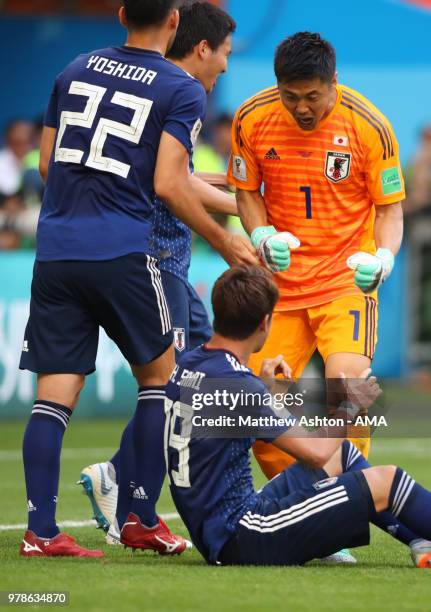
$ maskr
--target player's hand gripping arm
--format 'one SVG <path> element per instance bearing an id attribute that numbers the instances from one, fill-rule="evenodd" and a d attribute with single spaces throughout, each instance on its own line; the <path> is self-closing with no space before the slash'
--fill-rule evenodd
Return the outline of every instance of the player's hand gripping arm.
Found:
<path id="1" fill-rule="evenodd" d="M 190 178 L 192 184 L 195 191 L 199 197 L 205 209 L 209 213 L 214 213 L 238 216 L 238 209 L 234 197 L 223 192 L 212 184 L 208 182 L 198 174 L 193 174 Z"/>
<path id="2" fill-rule="evenodd" d="M 376 206 L 376 215 L 374 229 L 374 236 L 377 248 L 376 256 L 368 253 L 359 252 L 350 257 L 347 263 L 355 272 L 355 284 L 365 293 L 371 293 L 384 282 L 389 276 L 394 266 L 395 257 L 398 252 L 401 245 L 403 233 L 403 215 L 401 202 L 383 206 Z"/>
<path id="3" fill-rule="evenodd" d="M 370 375 L 371 371 L 369 367 L 361 373 L 358 379 L 352 380 L 347 380 L 344 374 L 340 373 L 348 409 L 341 405 L 341 409 L 330 416 L 344 422 L 341 426 L 321 427 L 311 432 L 299 425 L 295 425 L 286 432 L 274 440 L 273 444 L 278 448 L 288 453 L 297 459 L 314 468 L 323 467 L 341 445 L 346 436 L 346 428 L 348 423 L 361 411 L 370 407 L 382 392 L 376 378 Z M 351 414 L 353 409 L 356 414 Z"/>
<path id="4" fill-rule="evenodd" d="M 237 189 L 236 195 L 239 213 L 243 226 L 250 235 L 253 246 L 255 247 L 263 263 L 273 272 L 279 272 L 287 270 L 290 265 L 290 250 L 300 247 L 300 241 L 294 236 L 288 232 L 277 232 L 274 226 L 268 225 L 266 208 L 263 196 L 260 191 L 252 191 Z"/>
<path id="5" fill-rule="evenodd" d="M 224 258 L 231 265 L 239 264 L 256 265 L 258 261 L 253 247 L 245 237 L 232 235 L 221 227 L 204 209 L 200 198 L 193 187 L 189 170 L 189 158 L 188 153 L 181 143 L 167 132 L 163 132 L 160 142 L 156 164 L 154 180 L 155 191 L 166 204 L 172 213 L 209 242 Z"/>

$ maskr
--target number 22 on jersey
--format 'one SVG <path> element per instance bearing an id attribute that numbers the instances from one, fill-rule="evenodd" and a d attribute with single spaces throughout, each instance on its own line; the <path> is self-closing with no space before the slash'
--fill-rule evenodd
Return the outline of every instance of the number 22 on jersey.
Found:
<path id="1" fill-rule="evenodd" d="M 104 118 L 100 118 L 90 145 L 90 150 L 85 165 L 103 171 L 116 174 L 126 179 L 130 170 L 130 165 L 115 159 L 103 156 L 103 148 L 108 135 L 116 136 L 138 145 L 140 140 L 153 103 L 153 101 L 122 92 L 116 91 L 111 99 L 111 103 L 135 110 L 132 120 L 129 125 Z M 81 150 L 61 147 L 61 143 L 67 126 L 77 126 L 89 129 L 93 126 L 99 106 L 106 93 L 106 88 L 78 81 L 72 81 L 69 90 L 69 94 L 84 96 L 88 98 L 84 111 L 80 112 L 65 111 L 61 113 L 60 122 L 55 151 L 55 162 L 64 162 L 80 164 L 85 152 Z"/>

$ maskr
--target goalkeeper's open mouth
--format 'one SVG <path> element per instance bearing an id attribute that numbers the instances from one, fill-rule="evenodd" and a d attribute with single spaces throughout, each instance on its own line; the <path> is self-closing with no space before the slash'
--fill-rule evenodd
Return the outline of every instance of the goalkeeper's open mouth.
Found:
<path id="1" fill-rule="evenodd" d="M 313 129 L 315 124 L 315 118 L 313 117 L 309 117 L 303 118 L 295 117 L 295 119 L 301 129 L 308 130 Z"/>

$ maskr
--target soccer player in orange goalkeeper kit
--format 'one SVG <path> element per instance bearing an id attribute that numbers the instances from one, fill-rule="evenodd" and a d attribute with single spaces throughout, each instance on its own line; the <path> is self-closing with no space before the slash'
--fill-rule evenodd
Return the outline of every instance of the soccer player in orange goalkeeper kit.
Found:
<path id="1" fill-rule="evenodd" d="M 232 154 L 227 180 L 236 186 L 238 207 L 242 222 L 262 260 L 274 273 L 280 294 L 268 340 L 261 351 L 252 357 L 250 364 L 256 373 L 265 358 L 281 353 L 291 367 L 295 378 L 300 376 L 317 347 L 324 361 L 326 378 L 338 378 L 341 371 L 353 379 L 370 365 L 376 347 L 378 311 L 377 288 L 390 276 L 402 239 L 403 224 L 401 203 L 405 196 L 397 143 L 390 123 L 374 105 L 358 92 L 337 82 L 336 59 L 333 47 L 318 34 L 300 32 L 284 40 L 277 48 L 275 58 L 276 86 L 264 90 L 242 104 L 236 113 L 232 130 Z M 270 478 L 287 467 L 293 459 L 271 445 L 256 443 L 254 452 L 265 474 Z M 369 432 L 352 432 L 352 439 L 366 457 L 369 450 Z"/>

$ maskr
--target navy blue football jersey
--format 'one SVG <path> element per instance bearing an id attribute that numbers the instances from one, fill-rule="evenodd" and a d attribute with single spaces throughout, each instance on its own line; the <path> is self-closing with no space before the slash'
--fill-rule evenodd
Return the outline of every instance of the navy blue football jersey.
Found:
<path id="1" fill-rule="evenodd" d="M 170 211 L 160 199 L 156 197 L 154 205 L 153 223 L 153 227 L 150 239 L 150 255 L 159 260 L 159 268 L 178 277 L 184 282 L 188 282 L 188 275 L 191 261 L 192 241 L 192 233 L 189 227 L 176 217 Z"/>
<path id="2" fill-rule="evenodd" d="M 229 351 L 209 349 L 204 345 L 187 353 L 179 362 L 167 387 L 166 456 L 171 493 L 177 509 L 189 532 L 194 544 L 208 562 L 215 563 L 223 546 L 232 536 L 242 516 L 257 505 L 258 496 L 253 487 L 250 454 L 250 449 L 257 437 L 269 442 L 288 430 L 288 425 L 273 425 L 265 430 L 264 435 L 249 435 L 249 429 L 242 435 L 238 420 L 241 414 L 243 419 L 252 414 L 261 418 L 278 418 L 265 399 L 271 395 L 263 383 Z M 221 388 L 230 393 L 241 393 L 243 398 L 254 397 L 254 408 L 236 402 L 233 410 L 233 400 L 227 400 L 216 413 L 234 420 L 236 424 L 231 430 L 232 434 L 226 433 L 231 426 L 224 420 L 217 434 L 217 428 L 200 430 L 205 416 L 208 412 L 195 400 L 207 396 L 215 397 L 214 391 Z"/>
<path id="3" fill-rule="evenodd" d="M 175 275 L 187 284 L 190 265 L 192 249 L 192 233 L 189 227 L 175 216 L 157 196 L 154 202 L 154 209 L 152 223 L 152 230 L 149 243 L 150 245 L 150 255 L 158 259 L 160 269 Z M 194 172 L 192 157 L 190 157 L 189 166 L 191 174 Z"/>
<path id="4" fill-rule="evenodd" d="M 45 125 L 58 129 L 40 216 L 37 238 L 37 259 L 44 261 L 72 259 L 91 260 L 107 260 L 134 252 L 149 252 L 149 240 L 155 196 L 153 182 L 157 153 L 162 132 L 166 131 L 180 141 L 190 154 L 205 115 L 206 93 L 198 81 L 167 60 L 158 52 L 123 46 L 108 48 L 79 56 L 57 77 L 45 117 Z"/>

